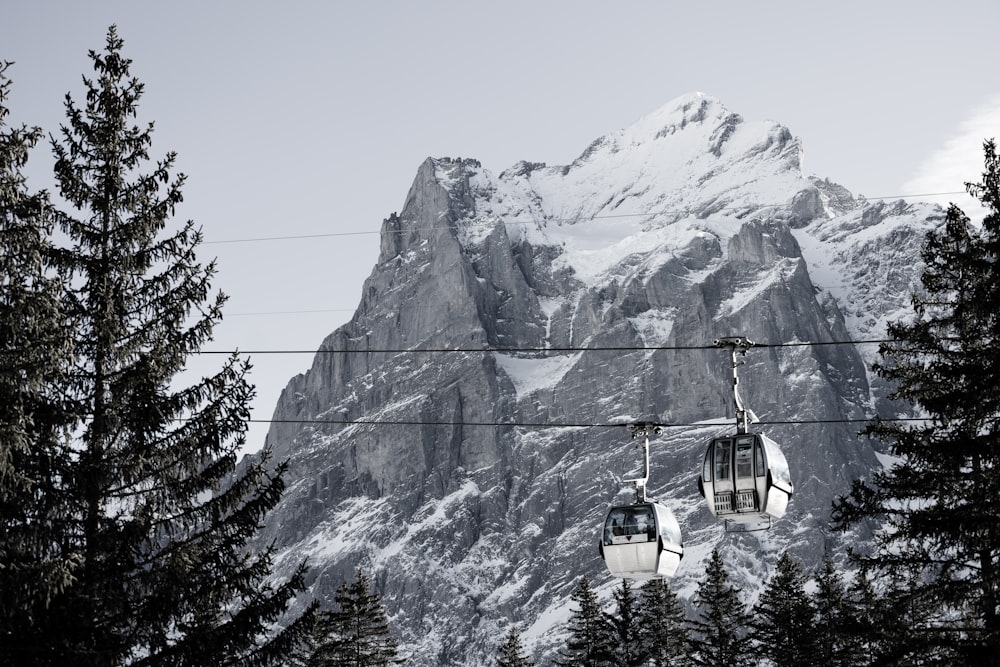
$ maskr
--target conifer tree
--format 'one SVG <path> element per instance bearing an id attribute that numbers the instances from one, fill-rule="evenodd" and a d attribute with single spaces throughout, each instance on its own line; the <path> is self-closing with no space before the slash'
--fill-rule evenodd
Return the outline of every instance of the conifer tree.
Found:
<path id="1" fill-rule="evenodd" d="M 864 603 L 858 606 L 860 623 L 853 639 L 861 645 L 859 664 L 867 666 L 892 667 L 899 665 L 955 665 L 954 647 L 942 644 L 927 633 L 913 633 L 911 628 L 927 626 L 939 611 L 934 604 L 924 598 L 911 596 L 910 592 L 917 583 L 912 572 L 883 573 L 876 583 L 867 568 L 863 567 L 856 573 L 852 588 L 854 597 Z"/>
<path id="2" fill-rule="evenodd" d="M 614 649 L 615 653 L 615 664 L 621 667 L 634 667 L 646 664 L 646 659 L 640 639 L 640 629 L 637 602 L 630 580 L 622 579 L 619 586 L 613 593 L 613 597 L 615 605 L 613 613 L 605 615 L 614 631 L 615 641 Z"/>
<path id="3" fill-rule="evenodd" d="M 720 552 L 716 547 L 712 553 L 706 572 L 706 577 L 700 584 L 695 596 L 695 605 L 699 617 L 690 622 L 693 650 L 692 660 L 695 664 L 708 666 L 727 665 L 737 667 L 754 665 L 753 653 L 746 638 L 749 620 L 735 588 L 730 584 Z"/>
<path id="4" fill-rule="evenodd" d="M 754 609 L 751 635 L 757 648 L 758 655 L 767 658 L 777 667 L 807 667 L 819 664 L 830 664 L 818 652 L 815 641 L 815 612 L 805 588 L 806 578 L 799 563 L 793 559 L 787 551 L 779 557 L 775 572 L 764 588 Z"/>
<path id="5" fill-rule="evenodd" d="M 856 617 L 856 623 L 851 628 L 854 640 L 859 644 L 859 665 L 868 665 L 885 664 L 881 657 L 887 653 L 883 648 L 883 637 L 894 635 L 892 628 L 899 622 L 889 613 L 883 610 L 883 601 L 877 593 L 868 570 L 862 566 L 856 573 L 848 591 L 849 597 L 858 601 Z"/>
<path id="6" fill-rule="evenodd" d="M 815 642 L 817 650 L 829 667 L 852 667 L 871 663 L 864 655 L 862 637 L 865 630 L 860 608 L 848 590 L 842 575 L 830 558 L 826 556 L 819 571 L 815 575 L 815 590 L 811 597 L 815 614 Z"/>
<path id="7" fill-rule="evenodd" d="M 521 642 L 520 634 L 515 626 L 512 625 L 509 629 L 503 644 L 501 645 L 496 662 L 496 667 L 533 667 L 534 663 L 528 657 L 524 655 L 524 649 Z"/>
<path id="8" fill-rule="evenodd" d="M 569 622 L 569 635 L 564 648 L 560 650 L 556 664 L 577 667 L 609 667 L 615 664 L 614 637 L 614 629 L 602 612 L 597 596 L 591 587 L 588 577 L 584 574 L 570 598 L 578 606 L 572 612 Z"/>
<path id="9" fill-rule="evenodd" d="M 23 171 L 30 152 L 41 136 L 39 128 L 8 128 L 8 63 L 0 63 L 0 664 L 12 665 L 36 661 L 36 651 L 47 644 L 45 635 L 37 631 L 37 620 L 43 615 L 50 600 L 71 584 L 78 561 L 72 553 L 63 553 L 51 546 L 58 539 L 59 500 L 54 491 L 60 459 L 66 456 L 66 432 L 71 422 L 61 397 L 62 372 L 71 351 L 70 327 L 60 306 L 65 283 L 52 267 L 51 220 L 48 198 L 42 193 L 29 193 Z"/>
<path id="10" fill-rule="evenodd" d="M 1000 271 L 996 270 L 1000 249 L 1000 165 L 993 140 L 984 143 L 985 169 L 981 183 L 966 186 L 988 211 L 981 225 L 973 225 L 960 208 L 950 205 L 943 228 L 929 233 L 923 250 L 922 293 L 913 296 L 914 317 L 889 325 L 890 342 L 882 344 L 875 372 L 895 387 L 892 398 L 913 405 L 922 422 L 873 421 L 864 432 L 885 442 L 899 463 L 874 473 L 871 482 L 856 480 L 850 494 L 834 503 L 834 525 L 844 528 L 872 519 L 882 524 L 870 552 L 858 558 L 876 574 L 908 572 L 907 587 L 894 589 L 894 604 L 918 610 L 917 617 L 926 619 L 906 629 L 908 643 L 932 645 L 953 655 L 952 660 L 988 665 L 1000 665 L 1000 523 L 996 519 L 996 504 L 1000 487 L 1000 376 L 996 359 L 1000 343 Z M 925 614 L 929 605 L 938 608 L 934 614 Z"/>
<path id="11" fill-rule="evenodd" d="M 268 639 L 273 623 L 286 612 L 291 599 L 304 588 L 302 567 L 289 580 L 271 584 L 273 550 L 254 552 L 248 547 L 267 511 L 276 504 L 283 489 L 283 465 L 271 470 L 267 455 L 237 471 L 236 458 L 244 442 L 252 388 L 246 378 L 249 364 L 232 355 L 219 371 L 185 387 L 174 387 L 190 356 L 199 352 L 220 319 L 224 296 L 210 297 L 214 265 L 200 265 L 194 253 L 202 238 L 192 222 L 170 226 L 185 178 L 172 175 L 174 154 L 150 163 L 152 126 L 133 125 L 144 86 L 129 73 L 130 61 L 122 55 L 123 43 L 112 26 L 103 53 L 90 52 L 95 77 L 86 79 L 82 107 L 66 95 L 67 124 L 52 142 L 58 191 L 70 207 L 57 218 L 66 241 L 57 258 L 72 283 L 61 308 L 73 321 L 73 362 L 65 365 L 65 389 L 76 419 L 68 447 L 45 441 L 41 455 L 54 467 L 51 488 L 38 488 L 39 501 L 58 516 L 57 537 L 48 544 L 54 562 L 74 562 L 72 583 L 49 600 L 43 614 L 32 620 L 32 630 L 45 636 L 44 653 L 32 657 L 33 664 L 114 665 L 215 665 L 276 663 L 304 631 L 309 618 L 285 619 L 287 630 Z"/>
<path id="12" fill-rule="evenodd" d="M 669 587 L 664 579 L 652 579 L 641 586 L 641 602 L 638 609 L 638 624 L 642 654 L 650 667 L 685 667 L 691 663 L 688 656 L 691 651 L 691 643 L 685 615 L 676 595 Z"/>
<path id="13" fill-rule="evenodd" d="M 335 595 L 335 601 L 339 608 L 335 611 L 323 611 L 319 613 L 313 635 L 313 647 L 305 664 L 309 667 L 384 667 L 405 662 L 398 657 L 398 644 L 390 631 L 387 617 L 380 598 L 371 588 L 369 580 L 365 572 L 359 568 L 354 582 L 342 584 Z"/>

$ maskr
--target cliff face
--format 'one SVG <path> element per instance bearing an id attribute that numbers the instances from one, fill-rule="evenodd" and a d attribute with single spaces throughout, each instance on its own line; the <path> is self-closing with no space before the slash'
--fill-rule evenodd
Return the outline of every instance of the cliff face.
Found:
<path id="1" fill-rule="evenodd" d="M 585 573 L 605 595 L 613 585 L 596 550 L 597 531 L 608 505 L 631 497 L 621 479 L 637 476 L 641 463 L 624 423 L 642 419 L 683 426 L 668 428 L 652 441 L 649 495 L 670 506 L 681 523 L 687 553 L 672 584 L 683 597 L 693 592 L 711 548 L 719 544 L 745 592 L 752 597 L 782 549 L 790 548 L 810 568 L 837 539 L 827 528 L 831 500 L 879 464 L 870 444 L 857 439 L 858 420 L 890 408 L 866 371 L 877 347 L 857 341 L 881 338 L 886 320 L 903 315 L 919 273 L 918 252 L 926 229 L 943 215 L 936 207 L 904 203 L 868 205 L 835 184 L 802 176 L 798 141 L 777 123 L 748 124 L 710 97 L 690 94 L 591 146 L 569 167 L 521 163 L 496 177 L 474 160 L 429 159 L 420 166 L 401 212 L 383 221 L 381 254 L 353 319 L 324 340 L 309 371 L 290 380 L 277 405 L 267 442 L 279 458 L 290 458 L 289 492 L 268 520 L 264 540 L 277 540 L 287 567 L 306 556 L 312 565 L 314 593 L 327 598 L 358 565 L 370 571 L 413 665 L 490 665 L 507 622 L 519 622 L 524 640 L 540 657 L 559 647 L 575 581 Z M 740 393 L 787 456 L 796 488 L 787 516 L 766 533 L 726 534 L 703 506 L 694 481 L 708 438 L 732 431 L 731 378 L 728 353 L 712 347 L 714 338 L 742 334 L 761 344 L 740 368 Z"/>

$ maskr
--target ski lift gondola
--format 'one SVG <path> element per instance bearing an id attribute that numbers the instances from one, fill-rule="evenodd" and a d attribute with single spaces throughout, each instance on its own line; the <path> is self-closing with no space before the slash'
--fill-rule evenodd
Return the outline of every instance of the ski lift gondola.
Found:
<path id="1" fill-rule="evenodd" d="M 715 438 L 709 443 L 698 482 L 699 490 L 706 499 L 710 513 L 727 522 L 727 526 L 735 524 L 742 526 L 770 526 L 771 520 L 783 517 L 793 491 L 787 461 L 774 441 L 761 433 L 743 433 L 738 435 Z"/>
<path id="2" fill-rule="evenodd" d="M 727 529 L 749 530 L 770 528 L 772 520 L 784 516 L 793 488 L 787 462 L 778 445 L 764 434 L 749 431 L 748 423 L 757 419 L 739 397 L 737 369 L 742 362 L 736 360 L 737 350 L 743 354 L 753 343 L 745 338 L 724 338 L 716 341 L 716 345 L 730 348 L 732 357 L 734 398 L 736 409 L 737 435 L 715 437 L 709 443 L 698 480 L 698 488 L 713 515 L 726 522 Z"/>
<path id="3" fill-rule="evenodd" d="M 644 439 L 644 477 L 630 481 L 636 485 L 636 503 L 612 506 L 606 515 L 599 544 L 599 550 L 612 576 L 638 580 L 671 577 L 676 572 L 683 554 L 683 549 L 679 524 L 670 509 L 663 504 L 645 499 L 645 488 L 649 472 L 648 436 L 650 432 L 655 432 L 659 429 L 651 424 L 630 425 L 633 436 L 642 435 Z"/>

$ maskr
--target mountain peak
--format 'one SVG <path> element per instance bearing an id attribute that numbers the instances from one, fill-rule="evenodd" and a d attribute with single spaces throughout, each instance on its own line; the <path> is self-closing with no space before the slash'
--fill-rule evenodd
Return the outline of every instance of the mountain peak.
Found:
<path id="1" fill-rule="evenodd" d="M 662 136 L 663 130 L 675 127 L 683 128 L 692 123 L 701 123 L 724 119 L 732 112 L 718 99 L 700 92 L 692 92 L 673 99 L 654 111 L 642 117 L 622 132 L 639 136 L 648 135 L 653 137 Z"/>
<path id="2" fill-rule="evenodd" d="M 825 530 L 831 501 L 881 464 L 873 451 L 857 439 L 855 422 L 887 401 L 888 388 L 871 382 L 865 366 L 873 349 L 848 343 L 884 336 L 885 323 L 902 315 L 915 284 L 922 235 L 939 214 L 921 207 L 866 205 L 833 183 L 809 180 L 801 174 L 798 141 L 777 122 L 746 122 L 714 98 L 697 92 L 679 97 L 620 131 L 603 136 L 569 167 L 520 162 L 497 177 L 471 158 L 431 158 L 421 163 L 402 209 L 383 222 L 382 252 L 352 320 L 328 336 L 310 371 L 291 380 L 278 404 L 268 441 L 278 458 L 289 458 L 288 488 L 259 542 L 278 545 L 280 571 L 290 573 L 307 557 L 313 569 L 312 594 L 329 602 L 359 564 L 370 571 L 413 666 L 493 664 L 498 632 L 516 618 L 539 665 L 557 654 L 576 581 L 585 573 L 606 601 L 615 585 L 597 552 L 597 532 L 610 503 L 628 502 L 623 480 L 636 477 L 638 462 L 626 430 L 598 428 L 642 419 L 689 426 L 665 429 L 649 452 L 650 494 L 669 506 L 684 530 L 686 556 L 670 584 L 681 598 L 691 599 L 712 549 L 723 549 L 746 596 L 755 597 L 780 553 L 789 551 L 810 568 L 840 539 Z M 705 443 L 728 427 L 707 421 L 732 412 L 731 363 L 709 340 L 736 334 L 775 345 L 751 355 L 741 373 L 742 397 L 770 424 L 767 435 L 784 448 L 797 492 L 786 516 L 766 533 L 730 534 L 717 524 L 691 481 L 705 457 Z"/>
<path id="3" fill-rule="evenodd" d="M 656 146 L 655 151 L 683 152 L 689 159 L 701 153 L 707 153 L 720 160 L 726 152 L 728 161 L 743 159 L 740 153 L 759 154 L 770 160 L 776 156 L 786 164 L 781 171 L 790 168 L 800 172 L 800 152 L 798 142 L 787 128 L 772 121 L 745 122 L 743 116 L 730 110 L 717 98 L 698 92 L 693 92 L 677 97 L 625 128 L 604 136 L 592 144 L 587 152 L 592 152 L 598 146 L 607 146 L 614 152 Z"/>

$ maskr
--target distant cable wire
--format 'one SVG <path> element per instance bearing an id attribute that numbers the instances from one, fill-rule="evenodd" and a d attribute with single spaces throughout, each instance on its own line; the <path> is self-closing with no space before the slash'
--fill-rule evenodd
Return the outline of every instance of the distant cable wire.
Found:
<path id="1" fill-rule="evenodd" d="M 292 355 L 341 354 L 438 354 L 454 353 L 471 354 L 477 353 L 524 354 L 595 352 L 625 352 L 642 351 L 718 349 L 713 345 L 694 345 L 690 346 L 596 346 L 592 347 L 520 348 L 491 347 L 485 348 L 365 348 L 343 349 L 252 349 L 200 350 L 192 351 L 190 355 Z M 809 345 L 860 344 L 880 342 L 881 341 L 847 341 L 824 343 L 794 343 L 774 345 L 758 344 L 753 347 L 773 347 Z M 21 354 L 20 348 L 0 349 L 0 354 Z"/>
<path id="2" fill-rule="evenodd" d="M 652 346 L 528 347 L 446 348 L 365 348 L 343 349 L 289 350 L 270 349 L 254 350 L 202 350 L 193 354 L 212 355 L 325 354 L 441 354 L 450 353 L 551 354 L 589 352 L 621 352 L 711 350 L 719 349 L 719 346 L 712 344 L 694 345 Z M 783 343 L 754 343 L 753 348 L 805 347 L 843 345 L 868 345 L 894 342 L 890 339 L 866 339 L 853 341 L 828 341 L 814 342 L 802 341 Z"/>
<path id="3" fill-rule="evenodd" d="M 364 231 L 331 232 L 308 234 L 209 240 L 203 241 L 201 245 L 219 244 L 284 241 L 336 237 L 374 235 L 380 235 L 387 230 L 370 230 Z M 544 218 L 540 220 L 503 220 L 503 224 L 516 225 L 535 224 L 539 222 L 580 222 L 593 220 L 629 218 L 637 217 L 650 218 L 660 215 L 690 214 L 691 209 L 680 209 L 628 214 L 610 214 L 589 216 Z M 946 196 L 966 193 L 961 190 L 951 192 L 926 193 L 910 195 L 900 195 L 877 197 L 864 197 L 862 202 L 921 197 Z M 787 208 L 793 206 L 790 202 L 771 204 L 751 204 L 721 208 L 716 211 L 744 211 L 750 208 L 764 209 L 771 208 Z M 458 229 L 455 225 L 421 227 L 421 229 L 428 230 Z M 389 233 L 408 233 L 411 229 L 389 230 Z M 498 216 L 497 221 L 501 220 Z"/>
<path id="4" fill-rule="evenodd" d="M 563 423 L 541 422 L 518 422 L 514 421 L 492 422 L 359 419 L 353 420 L 345 420 L 314 418 L 312 419 L 247 419 L 246 423 L 269 424 L 327 425 L 417 426 L 466 427 L 482 427 L 493 428 L 506 427 L 542 429 L 557 428 L 623 428 L 631 422 L 573 422 Z M 865 423 L 877 420 L 887 422 L 929 421 L 926 417 L 877 417 L 799 420 L 761 420 L 752 424 L 756 426 L 772 426 Z M 665 423 L 654 423 L 661 428 L 707 428 L 735 426 L 735 421 L 727 422 L 713 422 Z"/>
<path id="5" fill-rule="evenodd" d="M 215 244 L 261 242 L 292 240 L 300 240 L 317 238 L 382 234 L 382 230 L 376 231 L 335 232 L 310 234 L 230 239 L 203 241 L 203 245 Z M 688 213 L 688 208 L 647 213 L 623 214 L 611 214 L 577 218 L 545 218 L 543 222 L 567 222 L 636 217 L 653 217 L 657 215 Z M 305 314 L 313 314 L 329 312 L 353 312 L 353 308 L 340 308 L 336 309 L 315 309 L 305 310 L 248 312 L 228 313 L 227 316 L 236 317 Z M 864 198 L 864 201 L 896 199 L 904 197 L 925 197 L 964 194 L 960 191 Z M 539 221 L 503 220 L 504 224 L 520 225 L 533 224 Z M 759 208 L 776 208 L 789 207 L 790 203 L 768 204 L 758 205 Z M 455 225 L 422 227 L 425 230 L 458 229 Z M 745 210 L 745 207 L 728 207 L 719 210 Z M 392 230 L 392 233 L 403 233 L 410 230 Z"/>
<path id="6" fill-rule="evenodd" d="M 337 308 L 333 309 L 323 309 L 301 310 L 277 311 L 239 312 L 235 313 L 226 313 L 225 317 L 259 316 L 278 315 L 309 314 L 337 312 L 353 312 L 355 308 Z"/>

